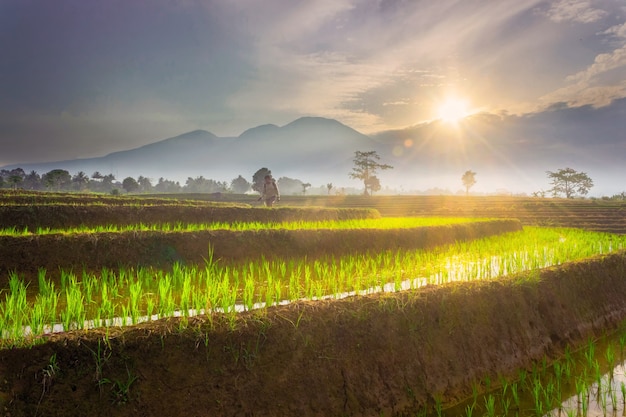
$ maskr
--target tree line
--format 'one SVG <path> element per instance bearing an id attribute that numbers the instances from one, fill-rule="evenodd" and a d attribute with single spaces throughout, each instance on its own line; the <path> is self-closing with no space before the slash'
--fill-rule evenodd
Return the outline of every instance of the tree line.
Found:
<path id="1" fill-rule="evenodd" d="M 0 169 L 0 188 L 21 189 L 43 191 L 64 191 L 110 193 L 114 194 L 127 193 L 229 193 L 244 194 L 251 191 L 259 191 L 264 175 L 272 172 L 266 168 L 259 169 L 252 177 L 252 183 L 240 175 L 229 182 L 225 181 L 218 181 L 200 176 L 194 178 L 188 177 L 184 184 L 161 177 L 156 182 L 142 175 L 136 178 L 128 177 L 119 180 L 112 174 L 104 175 L 97 171 L 90 176 L 81 171 L 73 175 L 67 170 L 59 169 L 54 169 L 41 175 L 34 170 L 28 173 L 20 168 L 10 170 Z M 285 195 L 304 194 L 311 188 L 311 184 L 300 180 L 287 177 L 280 177 L 277 182 Z M 319 193 L 330 193 L 334 188 L 332 184 L 326 184 L 315 191 Z"/>
<path id="2" fill-rule="evenodd" d="M 20 168 L 10 170 L 0 169 L 0 188 L 7 188 L 37 190 L 91 192 L 97 192 L 118 194 L 124 191 L 128 193 L 229 193 L 244 194 L 251 191 L 258 192 L 262 191 L 263 177 L 273 174 L 268 168 L 264 167 L 255 172 L 250 182 L 240 175 L 229 182 L 212 180 L 199 176 L 195 178 L 189 177 L 183 185 L 176 181 L 167 180 L 162 177 L 155 183 L 149 178 L 142 176 L 137 178 L 127 177 L 120 181 L 112 174 L 103 175 L 97 171 L 90 176 L 82 171 L 72 175 L 66 170 L 54 169 L 41 175 L 34 170 L 27 174 Z M 546 191 L 539 191 L 532 194 L 537 197 L 544 197 L 548 194 L 554 197 L 563 196 L 567 198 L 586 195 L 593 186 L 593 181 L 587 174 L 568 167 L 554 171 L 545 171 L 553 187 Z M 376 174 L 380 170 L 393 169 L 391 165 L 380 163 L 380 158 L 376 151 L 355 151 L 354 168 L 347 174 L 350 178 L 362 181 L 364 189 L 363 194 L 370 195 L 381 189 L 380 181 Z M 282 177 L 276 182 L 284 195 L 306 194 L 311 185 L 300 180 Z M 470 189 L 476 184 L 476 172 L 468 170 L 460 177 L 467 196 Z M 331 182 L 316 191 L 326 191 L 329 195 L 334 188 Z M 335 194 L 344 192 L 335 190 Z"/>

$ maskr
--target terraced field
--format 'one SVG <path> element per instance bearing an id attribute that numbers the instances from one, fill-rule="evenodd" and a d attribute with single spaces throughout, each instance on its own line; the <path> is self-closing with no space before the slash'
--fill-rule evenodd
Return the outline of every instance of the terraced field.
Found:
<path id="1" fill-rule="evenodd" d="M 611 219 L 622 206 L 556 200 L 388 197 L 284 197 L 277 209 L 264 209 L 242 196 L 190 196 L 185 201 L 163 197 L 124 197 L 16 192 L 0 192 L 0 319 L 2 334 L 0 356 L 0 406 L 5 415 L 188 416 L 274 415 L 385 416 L 426 415 L 469 398 L 474 390 L 487 391 L 492 381 L 511 376 L 539 361 L 551 361 L 568 350 L 618 328 L 626 316 L 626 236 L 568 229 L 529 226 L 560 221 L 560 225 L 602 230 L 621 230 Z M 602 207 L 599 218 L 590 219 L 595 204 Z"/>
<path id="2" fill-rule="evenodd" d="M 529 225 L 583 228 L 589 230 L 626 234 L 626 202 L 601 200 L 579 199 L 508 197 L 423 196 L 375 196 L 371 197 L 357 196 L 286 196 L 281 198 L 280 206 L 307 206 L 349 208 L 374 208 L 383 216 L 437 216 L 507 218 L 518 218 L 523 225 Z M 250 203 L 250 197 L 224 194 L 218 197 L 210 195 L 189 195 L 184 197 L 212 201 L 227 201 Z"/>

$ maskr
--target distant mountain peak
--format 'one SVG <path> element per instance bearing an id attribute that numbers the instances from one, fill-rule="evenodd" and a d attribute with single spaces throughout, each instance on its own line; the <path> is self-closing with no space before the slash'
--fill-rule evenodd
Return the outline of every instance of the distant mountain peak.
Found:
<path id="1" fill-rule="evenodd" d="M 243 138 L 257 135 L 261 134 L 262 135 L 274 133 L 280 129 L 277 125 L 271 124 L 265 124 L 252 128 L 248 129 L 241 134 L 238 138 Z"/>
<path id="2" fill-rule="evenodd" d="M 190 139 L 201 138 L 203 139 L 208 137 L 209 138 L 216 138 L 217 136 L 210 132 L 205 130 L 197 129 L 199 130 L 195 130 L 188 132 L 184 133 L 175 137 L 169 139 Z"/>
<path id="3" fill-rule="evenodd" d="M 284 126 L 285 127 L 293 127 L 298 126 L 296 127 L 316 125 L 318 126 L 321 125 L 331 125 L 347 127 L 343 124 L 337 120 L 328 118 L 320 117 L 309 116 L 305 116 L 299 118 Z"/>

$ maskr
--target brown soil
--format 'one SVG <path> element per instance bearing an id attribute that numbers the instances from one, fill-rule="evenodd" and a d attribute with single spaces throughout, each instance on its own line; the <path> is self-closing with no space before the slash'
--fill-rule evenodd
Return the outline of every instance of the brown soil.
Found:
<path id="1" fill-rule="evenodd" d="M 282 208 L 272 209 L 253 207 L 216 205 L 212 203 L 205 203 L 201 205 L 189 205 L 188 202 L 164 205 L 147 205 L 148 200 L 142 200 L 141 204 L 131 205 L 70 205 L 66 204 L 26 205 L 0 205 L 0 228 L 15 228 L 19 230 L 27 229 L 34 232 L 38 228 L 63 229 L 80 226 L 91 227 L 113 225 L 119 226 L 139 224 L 186 224 L 248 222 L 271 222 L 345 220 L 371 218 L 380 218 L 380 213 L 373 209 L 361 208 L 346 209 L 323 208 Z"/>
<path id="2" fill-rule="evenodd" d="M 626 315 L 626 253 L 619 253 L 552 268 L 528 276 L 529 280 L 513 276 L 495 281 L 453 284 L 393 294 L 376 295 L 331 301 L 298 303 L 239 315 L 232 321 L 219 314 L 191 319 L 185 326 L 176 318 L 123 329 L 70 333 L 47 337 L 45 343 L 29 348 L 0 350 L 0 404 L 6 416 L 380 416 L 407 416 L 432 405 L 436 396 L 449 405 L 470 395 L 473 382 L 510 375 L 544 357 L 555 358 L 569 344 L 575 346 L 618 327 Z"/>
<path id="3" fill-rule="evenodd" d="M 46 268 L 48 277 L 54 278 L 60 269 L 79 271 L 83 270 L 94 271 L 105 267 L 109 268 L 147 266 L 168 268 L 175 262 L 186 264 L 204 264 L 212 248 L 214 259 L 224 262 L 238 262 L 261 258 L 271 259 L 279 255 L 283 258 L 304 257 L 313 258 L 328 255 L 374 252 L 385 250 L 426 248 L 508 232 L 522 230 L 519 221 L 510 219 L 493 221 L 408 229 L 377 230 L 373 229 L 339 230 L 269 230 L 238 232 L 224 230 L 189 232 L 131 232 L 117 233 L 59 234 L 27 236 L 0 236 L 0 286 L 6 286 L 10 271 L 17 271 L 20 276 L 33 280 L 40 268 Z"/>

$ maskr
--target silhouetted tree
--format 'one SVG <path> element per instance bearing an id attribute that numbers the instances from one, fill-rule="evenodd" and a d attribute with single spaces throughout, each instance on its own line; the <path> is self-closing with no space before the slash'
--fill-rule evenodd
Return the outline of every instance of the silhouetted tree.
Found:
<path id="1" fill-rule="evenodd" d="M 170 180 L 166 180 L 162 176 L 154 187 L 155 191 L 165 193 L 177 193 L 181 191 L 181 187 L 179 183 Z"/>
<path id="2" fill-rule="evenodd" d="M 585 172 L 578 172 L 571 168 L 563 168 L 565 169 L 560 169 L 556 172 L 546 171 L 551 181 L 552 189 L 550 190 L 555 197 L 564 194 L 566 198 L 572 198 L 577 193 L 585 196 L 594 185 L 592 180 Z"/>
<path id="3" fill-rule="evenodd" d="M 264 179 L 266 175 L 271 175 L 271 171 L 267 168 L 264 167 L 258 170 L 257 170 L 252 179 L 252 187 L 251 185 L 252 190 L 262 193 L 263 189 Z"/>
<path id="4" fill-rule="evenodd" d="M 135 191 L 139 188 L 139 184 L 138 183 L 135 179 L 131 177 L 126 177 L 122 182 L 122 188 L 128 192 L 129 193 Z"/>
<path id="5" fill-rule="evenodd" d="M 370 176 L 370 177 L 366 182 L 371 194 L 380 190 L 381 189 L 381 185 L 379 180 L 377 176 Z"/>
<path id="6" fill-rule="evenodd" d="M 303 182 L 300 180 L 287 177 L 280 177 L 277 182 L 282 195 L 292 195 L 299 194 L 302 190 Z"/>
<path id="7" fill-rule="evenodd" d="M 368 195 L 373 191 L 380 190 L 380 182 L 377 177 L 376 180 L 372 180 L 378 170 L 385 170 L 394 168 L 390 165 L 377 162 L 380 158 L 376 151 L 370 151 L 364 152 L 360 151 L 356 151 L 355 154 L 353 171 L 348 175 L 354 179 L 359 179 L 363 181 L 365 187 L 364 194 Z M 374 190 L 370 187 L 377 184 L 378 189 Z"/>
<path id="8" fill-rule="evenodd" d="M 31 171 L 24 179 L 23 185 L 25 189 L 33 190 L 37 190 L 42 188 L 41 179 L 41 177 L 36 171 L 32 170 Z"/>
<path id="9" fill-rule="evenodd" d="M 333 187 L 333 184 L 331 183 L 327 183 L 326 185 L 328 192 L 329 195 Z"/>
<path id="10" fill-rule="evenodd" d="M 239 175 L 239 176 L 231 181 L 231 185 L 230 187 L 233 193 L 242 194 L 243 194 L 249 191 L 251 187 L 251 185 L 243 176 Z"/>
<path id="11" fill-rule="evenodd" d="M 476 178 L 475 180 L 476 173 L 470 170 L 468 170 L 463 174 L 462 178 L 462 182 L 466 190 L 466 195 L 470 194 L 469 193 L 469 190 L 472 186 L 476 184 Z"/>
<path id="12" fill-rule="evenodd" d="M 72 177 L 72 182 L 74 185 L 76 190 L 82 191 L 82 190 L 86 189 L 89 182 L 89 177 L 82 171 L 80 171 Z"/>
<path id="13" fill-rule="evenodd" d="M 302 186 L 302 191 L 303 195 L 306 195 L 306 192 L 307 188 L 311 187 L 311 184 L 309 183 L 303 183 Z"/>
<path id="14" fill-rule="evenodd" d="M 72 178 L 70 174 L 67 170 L 59 169 L 55 169 L 46 173 L 42 176 L 42 180 L 46 187 L 58 190 L 70 184 Z"/>
<path id="15" fill-rule="evenodd" d="M 151 192 L 153 188 L 152 184 L 150 179 L 143 176 L 139 176 L 137 180 L 139 187 L 139 191 L 144 193 Z"/>

